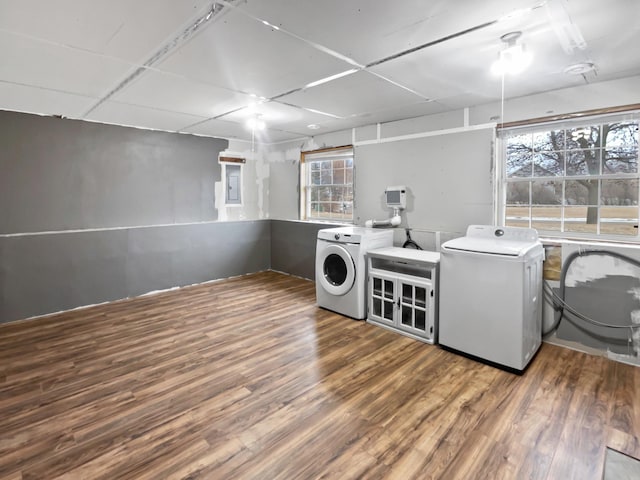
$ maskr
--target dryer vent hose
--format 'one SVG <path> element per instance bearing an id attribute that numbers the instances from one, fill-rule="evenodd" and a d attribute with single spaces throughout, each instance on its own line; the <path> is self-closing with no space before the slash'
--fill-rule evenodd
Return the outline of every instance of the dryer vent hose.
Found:
<path id="1" fill-rule="evenodd" d="M 401 221 L 400 210 L 397 208 L 393 208 L 393 215 L 391 218 L 384 220 L 367 220 L 365 223 L 365 227 L 369 228 L 376 227 L 396 227 L 400 225 L 402 220 Z"/>
<path id="2" fill-rule="evenodd" d="M 396 227 L 401 224 L 401 218 L 398 214 L 389 219 L 385 220 L 367 220 L 364 225 L 369 228 L 376 227 L 380 227 L 387 226 Z"/>

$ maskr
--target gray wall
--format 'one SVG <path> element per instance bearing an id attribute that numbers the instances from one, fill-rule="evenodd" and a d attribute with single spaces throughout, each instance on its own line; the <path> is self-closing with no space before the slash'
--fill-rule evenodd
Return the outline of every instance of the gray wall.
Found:
<path id="1" fill-rule="evenodd" d="M 270 265 L 270 221 L 218 222 L 214 201 L 214 184 L 220 181 L 220 167 L 217 161 L 218 153 L 228 145 L 226 140 L 152 131 L 8 112 L 0 112 L 0 266 L 0 322 L 8 321 L 141 294 L 151 291 L 268 269 Z"/>
<path id="2" fill-rule="evenodd" d="M 0 234 L 93 228 L 133 226 L 210 221 L 218 219 L 214 204 L 214 182 L 220 179 L 220 166 L 217 161 L 218 152 L 228 146 L 225 140 L 130 128 L 0 111 L 0 172 Z"/>
<path id="3" fill-rule="evenodd" d="M 318 230 L 340 226 L 335 224 L 272 220 L 271 225 L 271 269 L 311 280 L 315 280 L 315 250 Z"/>

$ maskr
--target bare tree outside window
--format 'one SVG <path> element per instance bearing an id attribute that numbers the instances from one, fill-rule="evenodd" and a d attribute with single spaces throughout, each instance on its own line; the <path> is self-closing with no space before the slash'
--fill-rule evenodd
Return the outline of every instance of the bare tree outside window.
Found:
<path id="1" fill-rule="evenodd" d="M 606 123 L 589 123 L 563 128 L 550 127 L 546 129 L 533 128 L 528 131 L 516 130 L 505 133 L 506 196 L 505 221 L 507 225 L 530 226 L 544 231 L 571 232 L 637 236 L 638 212 L 638 120 L 626 120 Z"/>

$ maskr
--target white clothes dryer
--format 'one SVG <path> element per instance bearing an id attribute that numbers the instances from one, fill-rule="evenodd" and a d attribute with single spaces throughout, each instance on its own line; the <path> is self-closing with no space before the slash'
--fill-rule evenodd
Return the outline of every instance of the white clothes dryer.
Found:
<path id="1" fill-rule="evenodd" d="M 339 227 L 319 230 L 317 238 L 315 271 L 317 304 L 321 307 L 357 319 L 363 319 L 367 317 L 366 306 L 366 284 L 367 280 L 366 263 L 366 252 L 371 249 L 393 246 L 393 231 L 360 227 Z"/>
<path id="2" fill-rule="evenodd" d="M 533 357 L 541 343 L 542 297 L 542 263 L 544 259 L 544 250 L 535 229 L 515 227 L 498 227 L 486 225 L 470 225 L 465 236 L 448 241 L 441 245 L 440 281 L 439 342 L 442 346 L 504 368 L 511 371 L 522 372 Z"/>

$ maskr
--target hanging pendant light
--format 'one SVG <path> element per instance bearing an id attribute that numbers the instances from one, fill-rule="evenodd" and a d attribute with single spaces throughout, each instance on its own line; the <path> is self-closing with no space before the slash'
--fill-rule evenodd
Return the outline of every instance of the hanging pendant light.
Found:
<path id="1" fill-rule="evenodd" d="M 518 38 L 522 35 L 521 31 L 507 33 L 499 38 L 508 46 L 499 52 L 498 59 L 491 65 L 491 71 L 494 75 L 517 74 L 522 72 L 532 63 L 533 55 L 526 50 L 525 46 L 521 43 L 517 43 Z"/>
<path id="2" fill-rule="evenodd" d="M 246 122 L 246 124 L 247 128 L 254 131 L 256 130 L 260 131 L 265 129 L 266 127 L 266 123 L 261 119 L 261 115 L 258 114 L 253 117 L 249 118 Z"/>

